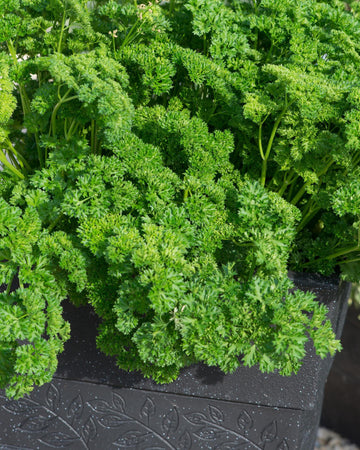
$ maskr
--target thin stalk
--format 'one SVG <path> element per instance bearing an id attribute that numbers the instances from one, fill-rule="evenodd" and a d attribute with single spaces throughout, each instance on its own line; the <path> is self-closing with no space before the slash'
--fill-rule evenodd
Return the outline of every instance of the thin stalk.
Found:
<path id="1" fill-rule="evenodd" d="M 60 35 L 58 44 L 57 49 L 57 53 L 61 53 L 61 51 L 63 36 L 65 27 L 66 13 L 66 8 L 64 8 L 63 16 L 62 19 Z"/>
<path id="2" fill-rule="evenodd" d="M 170 0 L 170 13 L 172 14 L 174 12 L 176 4 L 176 0 Z"/>
<path id="3" fill-rule="evenodd" d="M 291 204 L 295 205 L 298 203 L 305 193 L 307 188 L 311 183 L 310 182 L 306 182 L 300 189 L 292 200 L 291 203 Z"/>
<path id="4" fill-rule="evenodd" d="M 133 25 L 125 37 L 121 45 L 119 50 L 121 51 L 124 47 L 129 41 L 131 36 L 136 28 L 138 24 L 139 20 L 137 20 Z M 141 26 L 140 24 L 140 26 L 139 29 Z"/>
<path id="5" fill-rule="evenodd" d="M 338 264 L 347 264 L 360 261 L 360 258 L 355 258 L 353 259 L 344 261 Z"/>
<path id="6" fill-rule="evenodd" d="M 5 154 L 0 149 L 0 162 L 7 168 L 11 171 L 13 175 L 17 176 L 18 178 L 23 179 L 25 178 L 24 174 L 20 171 L 12 164 L 9 162 Z"/>
<path id="7" fill-rule="evenodd" d="M 265 157 L 263 149 L 262 140 L 262 126 L 264 122 L 264 121 L 260 123 L 259 127 L 258 142 L 260 153 L 262 160 L 265 160 Z"/>
<path id="8" fill-rule="evenodd" d="M 22 168 L 26 167 L 27 170 L 31 170 L 31 168 L 27 161 L 26 160 L 15 148 L 11 142 L 9 138 L 6 138 L 5 142 L 7 145 L 11 153 L 13 153 L 18 161 L 21 167 Z"/>
<path id="9" fill-rule="evenodd" d="M 308 186 L 310 186 L 311 183 L 308 181 L 303 185 L 292 200 L 291 202 L 294 206 L 295 205 L 298 203 L 305 193 Z M 323 170 L 323 171 L 318 174 L 317 173 L 318 178 L 326 174 L 326 173 L 329 169 L 335 162 L 334 160 L 331 160 Z"/>
<path id="10" fill-rule="evenodd" d="M 51 130 L 54 137 L 55 135 L 56 137 L 56 115 L 60 107 L 65 103 L 73 100 L 77 98 L 76 94 L 75 96 L 68 97 L 69 93 L 70 95 L 71 89 L 68 89 L 68 90 L 60 100 L 55 106 L 53 110 L 50 123 L 49 136 L 51 135 Z"/>
<path id="11" fill-rule="evenodd" d="M 293 175 L 294 171 L 294 169 L 292 169 L 289 171 L 290 172 L 285 174 L 283 183 L 278 193 L 280 196 L 284 196 L 283 195 L 289 185 L 293 184 L 298 177 L 300 175 L 295 174 L 295 175 L 292 179 L 291 176 Z"/>
<path id="12" fill-rule="evenodd" d="M 286 105 L 281 113 L 275 122 L 274 127 L 273 127 L 267 147 L 266 152 L 263 159 L 261 177 L 261 182 L 262 186 L 265 186 L 266 179 L 267 165 L 267 161 L 268 161 L 271 150 L 276 133 L 282 119 L 286 113 L 288 109 L 288 106 Z"/>
<path id="13" fill-rule="evenodd" d="M 360 250 L 360 247 L 358 245 L 348 248 L 343 248 L 332 254 L 321 259 L 334 259 L 338 257 L 343 256 L 350 253 Z"/>
<path id="14" fill-rule="evenodd" d="M 329 260 L 344 256 L 346 255 L 360 250 L 359 246 L 352 246 L 354 247 L 340 249 L 340 250 L 330 255 L 320 258 L 315 261 L 311 261 L 307 263 L 303 264 L 303 266 L 308 266 L 316 262 L 327 260 Z M 339 262 L 339 264 L 343 263 L 353 261 L 351 260 L 347 260 L 349 261 Z"/>
<path id="15" fill-rule="evenodd" d="M 36 131 L 34 135 L 35 136 L 35 140 L 37 151 L 38 159 L 40 166 L 40 167 L 44 167 L 44 162 L 42 157 L 40 144 L 39 141 L 38 133 Z"/>
<path id="16" fill-rule="evenodd" d="M 70 126 L 66 133 L 65 137 L 67 141 L 74 135 L 79 125 L 79 123 L 74 119 L 73 118 Z"/>
<path id="17" fill-rule="evenodd" d="M 30 101 L 27 95 L 24 85 L 21 83 L 19 83 L 19 90 L 22 107 L 23 113 L 25 117 L 30 111 Z M 17 56 L 15 47 L 11 39 L 10 38 L 8 42 L 7 40 L 7 45 L 14 64 L 15 65 L 17 66 L 19 64 Z"/>
<path id="18" fill-rule="evenodd" d="M 297 228 L 297 232 L 301 231 L 315 216 L 320 210 L 322 208 L 318 207 L 314 209 L 310 209 L 307 213 L 302 219 L 300 223 Z"/>

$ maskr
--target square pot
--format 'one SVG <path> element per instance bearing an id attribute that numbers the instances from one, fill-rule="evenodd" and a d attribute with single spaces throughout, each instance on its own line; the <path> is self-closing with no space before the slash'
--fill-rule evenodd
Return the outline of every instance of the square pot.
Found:
<path id="1" fill-rule="evenodd" d="M 65 318 L 70 321 L 72 338 L 65 344 L 65 352 L 59 356 L 59 365 L 56 375 L 51 383 L 35 389 L 31 395 L 17 401 L 9 400 L 0 391 L 0 449 L 48 449 L 52 448 L 97 449 L 181 450 L 185 449 L 298 450 L 309 450 L 314 448 L 322 406 L 324 387 L 332 362 L 332 358 L 321 359 L 316 355 L 312 344 L 308 344 L 306 357 L 298 374 L 286 378 L 276 373 L 264 374 L 256 368 L 239 367 L 234 373 L 226 375 L 217 368 L 196 364 L 183 370 L 177 380 L 169 384 L 157 384 L 136 372 L 126 372 L 118 369 L 113 358 L 107 357 L 95 348 L 95 339 L 98 320 L 88 307 L 76 308 L 68 303 L 64 307 Z M 336 335 L 340 337 L 346 315 L 350 284 L 317 276 L 289 273 L 297 289 L 314 291 L 318 300 L 326 304 Z"/>

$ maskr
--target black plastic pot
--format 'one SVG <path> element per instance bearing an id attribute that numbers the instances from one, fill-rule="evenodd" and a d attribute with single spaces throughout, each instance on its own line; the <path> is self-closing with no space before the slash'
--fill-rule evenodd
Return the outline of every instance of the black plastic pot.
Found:
<path id="1" fill-rule="evenodd" d="M 360 319 L 358 318 L 360 311 L 353 306 L 349 308 L 342 335 L 342 340 L 343 350 L 339 353 L 336 356 L 325 387 L 323 410 L 321 419 L 321 423 L 357 444 L 360 445 L 360 429 L 359 425 L 360 409 Z"/>
<path id="2" fill-rule="evenodd" d="M 112 359 L 106 357 L 95 349 L 96 319 L 87 308 L 75 308 L 67 304 L 65 314 L 72 324 L 72 337 L 60 358 L 58 371 L 52 383 L 36 389 L 30 396 L 18 401 L 9 401 L 1 392 L 0 403 L 0 449 L 40 449 L 59 448 L 82 449 L 101 449 L 180 450 L 184 449 L 299 450 L 313 450 L 322 406 L 324 385 L 333 359 L 320 360 L 310 345 L 303 365 L 298 374 L 290 377 L 283 377 L 277 374 L 263 374 L 256 368 L 241 367 L 233 374 L 225 375 L 217 369 L 198 364 L 184 370 L 175 382 L 165 385 L 158 385 L 136 373 L 129 373 L 119 370 Z M 297 288 L 315 292 L 319 300 L 330 308 L 329 314 L 338 337 L 341 333 L 346 313 L 350 286 L 318 277 L 291 274 Z"/>

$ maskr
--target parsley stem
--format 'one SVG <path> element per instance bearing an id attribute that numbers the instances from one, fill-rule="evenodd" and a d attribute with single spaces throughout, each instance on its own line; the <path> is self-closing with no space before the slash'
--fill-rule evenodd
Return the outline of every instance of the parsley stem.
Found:
<path id="1" fill-rule="evenodd" d="M 20 81 L 19 86 L 19 91 L 23 112 L 24 116 L 26 116 L 30 111 L 30 101 L 27 95 L 24 85 Z M 14 65 L 16 66 L 19 64 L 17 56 L 15 47 L 11 39 L 10 38 L 8 42 L 7 40 L 7 45 L 13 61 Z"/>
<path id="2" fill-rule="evenodd" d="M 61 105 L 72 100 L 76 99 L 77 97 L 76 95 L 69 97 L 68 98 L 69 93 L 70 95 L 71 89 L 68 89 L 68 90 L 55 106 L 52 113 L 50 126 L 49 133 L 49 137 L 51 134 L 51 130 L 54 137 L 56 136 L 56 115 Z"/>
<path id="3" fill-rule="evenodd" d="M 61 53 L 62 41 L 65 27 L 66 9 L 65 7 L 64 10 L 62 19 L 60 35 L 57 49 L 57 53 Z"/>
<path id="4" fill-rule="evenodd" d="M 79 123 L 73 118 L 71 123 L 65 134 L 65 137 L 67 141 L 72 137 L 79 125 Z"/>
<path id="5" fill-rule="evenodd" d="M 300 223 L 297 228 L 297 232 L 301 231 L 314 217 L 319 211 L 321 208 L 319 207 L 317 207 L 313 209 L 310 208 L 308 212 L 303 217 Z"/>
<path id="6" fill-rule="evenodd" d="M 350 253 L 357 252 L 355 251 L 360 251 L 360 248 L 357 244 L 356 246 L 345 248 L 343 248 L 334 253 L 315 260 L 304 264 L 304 266 L 308 266 L 316 262 L 333 259 L 344 256 Z"/>
<path id="7" fill-rule="evenodd" d="M 0 162 L 6 167 L 15 175 L 19 178 L 22 179 L 26 178 L 25 177 L 15 166 L 8 161 L 8 159 L 2 150 L 0 150 Z"/>
<path id="8" fill-rule="evenodd" d="M 260 153 L 262 160 L 265 160 L 265 157 L 263 149 L 262 140 L 262 126 L 264 122 L 261 122 L 259 126 L 259 130 L 258 141 Z"/>
<path id="9" fill-rule="evenodd" d="M 263 159 L 261 177 L 261 182 L 262 186 L 265 186 L 266 180 L 267 164 L 275 136 L 278 128 L 282 119 L 286 113 L 288 109 L 288 106 L 285 106 L 275 122 L 269 139 L 267 147 L 266 152 Z"/>
<path id="10" fill-rule="evenodd" d="M 25 165 L 28 170 L 32 170 L 30 166 L 26 160 L 15 148 L 8 137 L 7 139 L 6 137 L 5 141 L 10 151 L 10 152 L 14 154 L 19 163 L 21 168 L 24 168 Z"/>
<path id="11" fill-rule="evenodd" d="M 304 184 L 299 190 L 293 199 L 292 198 L 291 204 L 295 205 L 298 203 L 305 193 L 308 186 L 310 186 L 311 183 L 309 181 L 305 183 Z"/>
<path id="12" fill-rule="evenodd" d="M 171 15 L 173 13 L 175 9 L 176 1 L 174 0 L 170 0 L 170 11 Z"/>

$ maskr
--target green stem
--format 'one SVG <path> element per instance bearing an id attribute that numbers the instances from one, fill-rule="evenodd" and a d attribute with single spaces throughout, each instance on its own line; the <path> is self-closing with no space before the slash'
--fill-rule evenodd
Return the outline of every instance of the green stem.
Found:
<path id="1" fill-rule="evenodd" d="M 297 173 L 292 179 L 291 177 L 294 173 L 294 169 L 292 169 L 287 173 L 285 174 L 283 183 L 278 193 L 281 196 L 283 196 L 284 192 L 286 191 L 287 187 L 295 182 L 298 177 Z"/>
<path id="2" fill-rule="evenodd" d="M 72 136 L 76 130 L 78 126 L 78 122 L 73 118 L 70 126 L 65 133 L 65 139 L 68 141 Z"/>
<path id="3" fill-rule="evenodd" d="M 25 117 L 30 111 L 30 101 L 27 95 L 24 85 L 21 83 L 19 83 L 19 90 L 22 107 L 23 113 Z M 14 45 L 11 39 L 7 42 L 7 45 L 14 64 L 16 66 L 19 64 L 16 53 L 16 50 Z"/>
<path id="4" fill-rule="evenodd" d="M 62 41 L 65 27 L 66 13 L 66 8 L 64 8 L 63 16 L 62 19 L 60 35 L 57 49 L 57 53 L 61 54 Z"/>
<path id="5" fill-rule="evenodd" d="M 119 50 L 121 51 L 124 47 L 130 40 L 130 38 L 138 25 L 139 20 L 137 20 L 133 25 L 125 37 L 121 45 Z M 139 28 L 140 29 L 142 24 L 141 23 Z"/>
<path id="6" fill-rule="evenodd" d="M 308 186 L 310 186 L 311 183 L 310 182 L 306 182 L 300 189 L 292 200 L 291 203 L 291 204 L 295 205 L 298 203 L 305 193 Z"/>
<path id="7" fill-rule="evenodd" d="M 360 261 L 360 258 L 355 258 L 353 259 L 344 261 L 339 264 L 347 264 Z"/>
<path id="8" fill-rule="evenodd" d="M 349 248 L 343 248 L 332 254 L 321 259 L 333 259 L 353 252 L 358 251 L 360 250 L 360 247 L 357 245 Z"/>
<path id="9" fill-rule="evenodd" d="M 259 127 L 258 142 L 260 153 L 262 160 L 265 160 L 265 157 L 263 149 L 262 140 L 262 126 L 264 122 L 264 121 L 260 123 Z"/>
<path id="10" fill-rule="evenodd" d="M 36 131 L 35 133 L 35 141 L 37 150 L 38 160 L 41 168 L 44 167 L 44 162 L 42 157 L 40 144 L 39 141 L 38 133 Z"/>
<path id="11" fill-rule="evenodd" d="M 300 200 L 302 198 L 306 191 L 307 187 L 311 185 L 312 184 L 308 181 L 303 185 L 292 200 L 291 203 L 294 205 L 296 205 Z M 335 162 L 334 160 L 330 160 L 328 164 L 326 166 L 317 176 L 319 178 L 326 174 L 329 169 Z M 320 185 L 321 184 L 319 180 L 318 185 Z"/>
<path id="12" fill-rule="evenodd" d="M 17 176 L 18 178 L 23 179 L 25 178 L 24 174 L 17 169 L 14 165 L 9 162 L 6 156 L 3 152 L 4 151 L 0 150 L 0 162 L 7 168 L 11 171 L 13 175 Z"/>
<path id="13" fill-rule="evenodd" d="M 261 182 L 262 186 L 265 186 L 266 180 L 267 164 L 275 136 L 278 128 L 282 119 L 286 113 L 288 109 L 288 106 L 286 105 L 277 119 L 272 130 L 265 154 L 263 159 L 261 177 Z"/>
<path id="14" fill-rule="evenodd" d="M 317 207 L 313 209 L 310 208 L 308 212 L 306 213 L 299 224 L 297 228 L 297 232 L 301 231 L 315 216 L 320 210 L 322 208 Z"/>
<path id="15" fill-rule="evenodd" d="M 77 96 L 73 95 L 75 96 L 68 97 L 72 89 L 68 89 L 68 90 L 55 106 L 53 110 L 50 123 L 49 136 L 51 135 L 51 130 L 54 137 L 56 136 L 56 115 L 61 105 L 65 103 L 73 100 L 77 98 Z"/>
<path id="16" fill-rule="evenodd" d="M 14 154 L 16 158 L 19 162 L 21 168 L 25 168 L 23 167 L 25 166 L 27 170 L 31 170 L 31 168 L 27 161 L 26 160 L 15 148 L 8 137 L 7 137 L 5 141 L 10 151 L 10 152 Z"/>
<path id="17" fill-rule="evenodd" d="M 325 256 L 314 261 L 310 261 L 307 263 L 303 264 L 303 266 L 308 266 L 314 264 L 314 262 L 316 262 L 333 259 L 343 256 L 347 255 L 347 254 L 355 252 L 360 250 L 360 246 L 355 246 L 353 247 L 340 249 L 340 250 L 330 255 L 326 256 Z M 348 260 L 350 261 L 338 262 L 341 263 L 346 263 L 351 261 L 353 260 Z"/>
<path id="18" fill-rule="evenodd" d="M 170 14 L 172 14 L 174 12 L 176 4 L 176 0 L 170 0 Z"/>

